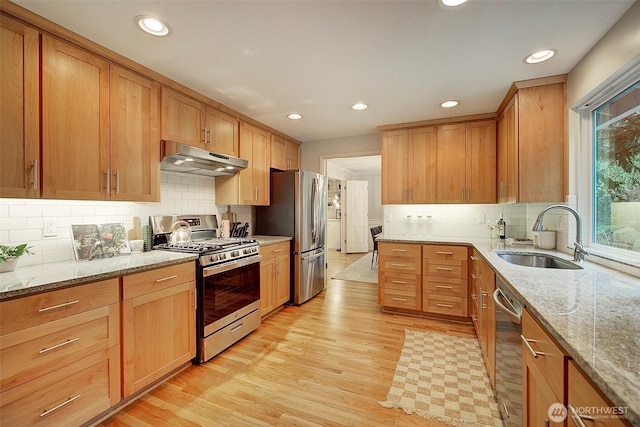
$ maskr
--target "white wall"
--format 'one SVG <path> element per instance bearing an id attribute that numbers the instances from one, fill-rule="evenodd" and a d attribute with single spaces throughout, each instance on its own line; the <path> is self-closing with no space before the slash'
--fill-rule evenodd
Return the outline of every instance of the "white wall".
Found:
<path id="1" fill-rule="evenodd" d="M 328 140 L 305 142 L 301 145 L 301 169 L 323 173 L 323 159 L 334 157 L 352 157 L 366 155 L 380 154 L 381 146 L 381 142 L 379 133 L 375 134 Z"/>
<path id="2" fill-rule="evenodd" d="M 71 241 L 70 224 L 106 223 L 111 222 L 122 223 L 128 231 L 133 227 L 135 217 L 140 218 L 141 225 L 148 224 L 149 215 L 212 214 L 218 215 L 226 212 L 226 206 L 215 206 L 215 182 L 213 178 L 201 177 L 170 172 L 161 172 L 161 203 L 155 203 L 51 200 L 33 199 L 0 199 L 0 245 L 27 243 L 33 246 L 34 255 L 21 257 L 20 262 L 21 266 L 70 260 L 74 259 Z M 43 237 L 43 218 L 51 218 L 56 220 L 58 229 L 57 237 Z M 252 225 L 252 207 L 232 206 L 232 211 L 236 213 L 238 221 L 248 222 Z"/>

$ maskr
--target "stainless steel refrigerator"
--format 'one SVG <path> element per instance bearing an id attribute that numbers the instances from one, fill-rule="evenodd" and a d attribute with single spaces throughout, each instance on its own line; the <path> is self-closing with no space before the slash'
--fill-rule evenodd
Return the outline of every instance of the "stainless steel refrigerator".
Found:
<path id="1" fill-rule="evenodd" d="M 271 175 L 271 187 L 270 206 L 256 207 L 256 216 L 255 235 L 276 235 L 292 237 L 291 272 L 291 296 L 290 303 L 297 305 L 304 303 L 323 290 L 325 278 L 325 234 L 326 212 L 326 181 L 323 175 L 306 171 L 289 171 L 281 172 L 273 171 Z"/>

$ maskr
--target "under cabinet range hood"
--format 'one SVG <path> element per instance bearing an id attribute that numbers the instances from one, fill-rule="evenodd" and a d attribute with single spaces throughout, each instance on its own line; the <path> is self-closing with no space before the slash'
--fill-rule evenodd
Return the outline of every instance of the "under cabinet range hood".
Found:
<path id="1" fill-rule="evenodd" d="M 214 177 L 217 176 L 231 176 L 236 174 L 240 170 L 245 169 L 248 165 L 248 161 L 243 159 L 223 154 L 213 153 L 203 149 L 191 146 L 176 141 L 160 140 L 161 154 L 161 169 L 163 170 Z"/>

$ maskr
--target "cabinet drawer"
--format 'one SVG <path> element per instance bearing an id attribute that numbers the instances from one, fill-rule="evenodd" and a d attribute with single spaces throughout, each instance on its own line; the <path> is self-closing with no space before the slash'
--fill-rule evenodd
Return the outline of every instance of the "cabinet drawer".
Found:
<path id="1" fill-rule="evenodd" d="M 421 257 L 421 246 L 416 244 L 401 244 L 397 243 L 379 242 L 379 255 L 386 255 L 396 257 Z"/>
<path id="2" fill-rule="evenodd" d="M 119 279 L 115 278 L 89 284 L 68 288 L 6 301 L 0 303 L 0 334 L 3 335 L 56 320 L 82 312 L 119 302 Z"/>
<path id="3" fill-rule="evenodd" d="M 80 358 L 77 362 L 7 391 L 1 394 L 0 425 L 7 426 L 44 426 L 81 425 L 119 402 L 120 398 L 120 385 L 119 374 L 120 368 L 119 345 L 84 358 Z"/>
<path id="4" fill-rule="evenodd" d="M 528 355 L 533 364 L 544 374 L 547 381 L 553 392 L 561 399 L 564 394 L 564 360 L 566 356 L 561 349 L 551 338 L 530 314 L 524 309 L 522 315 L 522 336 L 523 354 Z M 537 352 L 535 358 L 533 352 Z"/>
<path id="5" fill-rule="evenodd" d="M 465 298 L 425 293 L 423 296 L 423 311 L 433 313 L 465 317 L 467 316 L 467 299 Z"/>
<path id="6" fill-rule="evenodd" d="M 378 263 L 380 271 L 391 272 L 395 272 L 419 275 L 421 271 L 420 258 L 418 257 L 413 258 L 403 257 L 398 257 L 385 255 L 381 255 Z"/>
<path id="7" fill-rule="evenodd" d="M 17 386 L 40 376 L 61 368 L 98 351 L 106 349 L 119 343 L 119 304 L 113 304 L 109 306 L 99 308 L 55 321 L 3 336 L 0 345 L 0 364 L 2 368 L 0 372 L 0 385 L 3 390 Z"/>
<path id="8" fill-rule="evenodd" d="M 423 258 L 437 259 L 442 260 L 455 260 L 466 261 L 468 254 L 467 255 L 468 250 L 466 246 L 458 246 L 436 245 L 422 245 L 422 254 Z"/>
<path id="9" fill-rule="evenodd" d="M 290 242 L 282 242 L 282 243 L 260 246 L 260 253 L 264 260 L 283 255 L 290 253 Z"/>
<path id="10" fill-rule="evenodd" d="M 466 265 L 467 266 L 466 261 L 452 260 L 445 260 L 423 259 L 423 273 L 424 275 L 441 277 L 466 279 L 467 273 Z"/>
<path id="11" fill-rule="evenodd" d="M 423 292 L 431 294 L 452 296 L 459 297 L 467 297 L 467 281 L 462 279 L 446 278 L 438 278 L 425 276 L 423 279 Z"/>
<path id="12" fill-rule="evenodd" d="M 195 267 L 194 262 L 186 262 L 188 263 L 179 264 L 161 268 L 136 274 L 128 275 L 123 277 L 123 300 L 133 298 L 141 295 L 170 287 L 182 283 L 190 281 L 195 281 Z"/>
<path id="13" fill-rule="evenodd" d="M 381 276 L 381 280 L 380 282 L 385 289 L 391 289 L 406 290 L 410 289 L 415 292 L 419 292 L 419 276 L 409 274 L 391 273 L 384 272 Z"/>
<path id="14" fill-rule="evenodd" d="M 401 308 L 413 310 L 420 310 L 419 300 L 416 296 L 415 292 L 408 289 L 407 290 L 389 289 L 385 288 L 384 291 L 383 305 L 389 307 Z"/>

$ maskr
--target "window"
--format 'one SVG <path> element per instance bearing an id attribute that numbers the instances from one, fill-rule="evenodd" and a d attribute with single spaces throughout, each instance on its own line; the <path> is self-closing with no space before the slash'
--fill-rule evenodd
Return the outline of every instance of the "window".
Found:
<path id="1" fill-rule="evenodd" d="M 640 81 L 636 81 L 618 89 L 616 94 L 590 110 L 592 152 L 591 215 L 591 239 L 590 246 L 604 250 L 613 249 L 632 255 L 640 255 Z"/>

